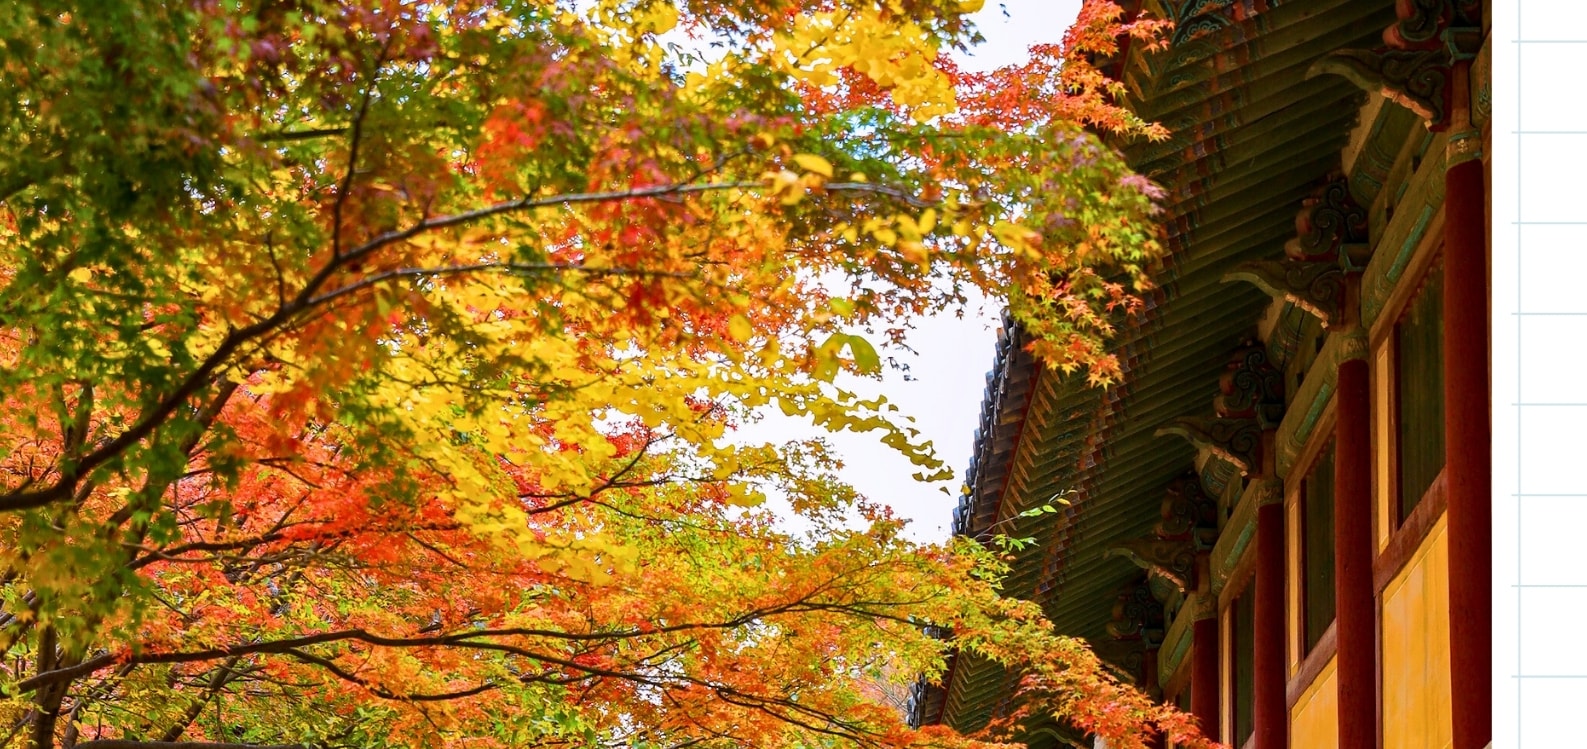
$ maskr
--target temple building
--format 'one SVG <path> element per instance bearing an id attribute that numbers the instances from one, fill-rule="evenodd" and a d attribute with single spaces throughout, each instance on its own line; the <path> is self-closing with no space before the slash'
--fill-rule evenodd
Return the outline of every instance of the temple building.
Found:
<path id="1" fill-rule="evenodd" d="M 1034 362 L 1019 328 L 1005 325 L 989 377 L 966 496 L 954 513 L 954 533 L 983 538 L 991 527 L 1038 543 L 1017 555 L 1007 592 L 1042 603 L 1060 632 L 1085 638 L 1122 676 L 1192 713 L 1207 733 L 1234 748 L 1481 749 L 1491 741 L 1491 534 L 1487 147 L 1489 137 L 1489 9 L 1486 3 L 1440 0 L 1128 0 L 1125 9 L 1175 21 L 1167 50 L 1127 46 L 1108 64 L 1136 113 L 1171 130 L 1168 141 L 1120 145 L 1133 167 L 1165 188 L 1169 247 L 1143 316 L 1114 341 L 1126 379 L 1104 392 Z M 1017 674 L 961 654 L 939 686 L 919 686 L 910 705 L 914 722 L 973 730 L 1008 712 Z M 1092 746 L 1092 739 L 1062 723 L 1023 725 L 1022 737 L 1031 747 Z M 1020 514 L 1065 497 L 1057 514 Z"/>

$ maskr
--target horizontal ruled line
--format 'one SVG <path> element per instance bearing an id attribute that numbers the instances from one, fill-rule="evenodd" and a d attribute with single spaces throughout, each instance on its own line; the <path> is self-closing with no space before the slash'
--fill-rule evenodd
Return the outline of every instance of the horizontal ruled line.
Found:
<path id="1" fill-rule="evenodd" d="M 1520 226 L 1539 225 L 1587 225 L 1587 221 L 1514 221 L 1512 225 Z"/>

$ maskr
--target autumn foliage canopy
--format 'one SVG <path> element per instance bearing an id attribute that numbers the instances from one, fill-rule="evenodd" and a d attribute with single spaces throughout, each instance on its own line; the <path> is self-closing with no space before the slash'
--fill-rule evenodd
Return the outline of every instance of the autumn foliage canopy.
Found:
<path id="1" fill-rule="evenodd" d="M 952 629 L 958 646 L 1024 671 L 1029 711 L 1057 717 L 1127 748 L 1187 722 L 1121 684 L 1078 642 L 1051 634 L 1036 605 L 999 597 L 997 554 L 971 543 L 925 548 L 900 538 L 900 522 L 835 478 L 836 459 L 820 441 L 746 445 L 732 430 L 771 407 L 830 429 L 870 432 L 935 475 L 943 467 L 886 399 L 864 400 L 833 385 L 840 372 L 873 376 L 914 315 L 961 306 L 972 289 L 1005 298 L 1050 364 L 1103 385 L 1120 376 L 1103 343 L 1135 307 L 1157 245 L 1152 188 L 1095 136 L 1152 137 L 1155 131 L 1109 103 L 1115 88 L 1089 62 L 1129 35 L 1151 44 L 1157 27 L 1091 0 L 1063 45 L 1038 48 L 1030 64 L 984 75 L 959 74 L 945 53 L 975 40 L 965 16 L 981 3 L 955 0 L 194 0 L 82 4 L 42 0 L 0 12 L 0 731 L 9 747 L 651 747 L 976 746 L 987 738 L 908 728 L 875 686 L 941 676 L 947 647 L 925 625 Z M 790 532 L 765 499 L 802 517 L 810 532 Z"/>

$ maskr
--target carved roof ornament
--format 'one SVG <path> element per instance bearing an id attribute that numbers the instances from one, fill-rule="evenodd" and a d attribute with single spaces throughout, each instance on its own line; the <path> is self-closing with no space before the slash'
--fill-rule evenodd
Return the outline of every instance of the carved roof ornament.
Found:
<path id="1" fill-rule="evenodd" d="M 1160 506 L 1160 520 L 1154 528 L 1155 535 L 1162 539 L 1182 539 L 1192 541 L 1195 546 L 1202 549 L 1210 549 L 1217 536 L 1217 501 L 1203 490 L 1199 476 L 1193 471 L 1171 482 L 1167 488 Z"/>
<path id="2" fill-rule="evenodd" d="M 1359 259 L 1349 257 L 1355 245 L 1364 245 L 1369 241 L 1367 210 L 1355 201 L 1350 192 L 1348 179 L 1343 174 L 1334 174 L 1309 197 L 1304 200 L 1295 220 L 1297 236 L 1285 244 L 1285 255 L 1294 260 L 1321 262 L 1349 261 Z"/>
<path id="3" fill-rule="evenodd" d="M 1348 177 L 1335 173 L 1304 202 L 1295 219 L 1297 236 L 1285 243 L 1285 260 L 1244 261 L 1223 277 L 1224 282 L 1244 281 L 1252 284 L 1276 299 L 1281 299 L 1316 317 L 1326 328 L 1342 320 L 1346 295 L 1345 272 L 1363 270 L 1370 254 L 1367 212 L 1352 196 Z"/>
<path id="4" fill-rule="evenodd" d="M 1308 71 L 1308 78 L 1324 74 L 1340 75 L 1365 90 L 1382 94 L 1386 98 L 1410 110 L 1429 123 L 1429 129 L 1440 130 L 1447 127 L 1449 102 L 1449 56 L 1443 49 L 1413 50 L 1382 49 L 1378 50 L 1342 50 L 1334 52 L 1314 64 Z"/>
<path id="5" fill-rule="evenodd" d="M 1344 271 L 1338 264 L 1326 262 L 1311 262 L 1286 259 L 1249 261 L 1240 264 L 1223 278 L 1224 282 L 1242 281 L 1250 283 L 1272 297 L 1284 300 L 1320 320 L 1326 329 L 1342 319 L 1345 290 Z"/>
<path id="6" fill-rule="evenodd" d="M 1399 19 L 1384 30 L 1383 41 L 1388 47 L 1398 49 L 1426 49 L 1444 46 L 1445 42 L 1443 36 L 1446 29 L 1468 27 L 1481 27 L 1481 0 L 1396 0 L 1396 13 Z"/>
<path id="7" fill-rule="evenodd" d="M 1263 429 L 1275 429 L 1283 418 L 1285 407 L 1285 391 L 1282 372 L 1268 362 L 1267 348 L 1258 342 L 1249 342 L 1233 353 L 1219 380 L 1219 393 L 1214 399 L 1214 410 L 1217 416 L 1226 419 L 1255 419 Z"/>
<path id="8" fill-rule="evenodd" d="M 1126 585 L 1118 591 L 1112 611 L 1112 619 L 1106 626 L 1108 633 L 1117 639 L 1130 640 L 1144 640 L 1150 648 L 1161 643 L 1165 628 L 1165 620 L 1163 606 L 1152 593 L 1149 585 L 1143 580 L 1137 580 Z"/>
<path id="9" fill-rule="evenodd" d="M 1396 0 L 1396 11 L 1399 19 L 1384 30 L 1383 39 L 1386 45 L 1393 48 L 1406 49 L 1438 47 L 1441 29 L 1448 24 L 1450 5 L 1444 0 Z"/>
<path id="10" fill-rule="evenodd" d="M 1378 92 L 1426 120 L 1431 131 L 1443 131 L 1451 125 L 1451 68 L 1455 62 L 1473 57 L 1481 47 L 1481 2 L 1472 0 L 1396 0 L 1398 20 L 1383 32 L 1385 47 L 1372 50 L 1339 50 L 1314 63 L 1308 72 L 1308 78 L 1324 74 L 1341 75 L 1366 90 Z"/>
<path id="11" fill-rule="evenodd" d="M 1241 475 L 1247 475 L 1260 468 L 1262 426 L 1253 418 L 1179 417 L 1156 431 L 1156 436 L 1174 435 L 1186 440 L 1199 450 L 1204 450 L 1232 464 Z"/>
<path id="12" fill-rule="evenodd" d="M 1150 536 L 1128 541 L 1115 545 L 1104 552 L 1104 557 L 1122 557 L 1144 570 L 1151 576 L 1160 576 L 1182 595 L 1195 587 L 1195 548 L 1189 539 L 1166 539 Z M 1154 596 L 1161 604 L 1170 604 L 1168 600 L 1154 591 Z"/>

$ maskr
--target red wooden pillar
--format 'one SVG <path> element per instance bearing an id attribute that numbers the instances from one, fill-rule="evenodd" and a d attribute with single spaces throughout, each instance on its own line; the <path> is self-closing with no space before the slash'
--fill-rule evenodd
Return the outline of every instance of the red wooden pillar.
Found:
<path id="1" fill-rule="evenodd" d="M 1449 142 L 1445 188 L 1444 287 L 1443 293 L 1447 515 L 1449 547 L 1450 640 L 1454 749 L 1481 749 L 1492 740 L 1491 697 L 1492 590 L 1492 517 L 1489 380 L 1488 284 L 1486 250 L 1486 195 L 1483 165 L 1479 158 L 1480 134 L 1469 129 L 1469 117 L 1462 101 L 1455 108 L 1455 128 Z M 1467 91 L 1467 63 L 1457 63 L 1452 81 L 1457 98 Z"/>
<path id="2" fill-rule="evenodd" d="M 1220 740 L 1220 704 L 1219 631 L 1215 602 L 1204 602 L 1200 617 L 1194 621 L 1192 633 L 1191 696 L 1191 712 L 1204 736 L 1214 740 Z"/>
<path id="3" fill-rule="evenodd" d="M 1335 558 L 1338 714 L 1340 749 L 1375 749 L 1377 700 L 1375 617 L 1372 569 L 1373 555 L 1371 520 L 1373 513 L 1372 496 L 1368 364 L 1363 358 L 1348 358 L 1339 365 L 1336 396 L 1335 528 Z M 1358 345 L 1345 347 L 1353 354 L 1366 356 L 1364 335 Z"/>
<path id="4" fill-rule="evenodd" d="M 1285 613 L 1284 580 L 1286 574 L 1283 495 L 1280 487 L 1272 486 L 1261 496 L 1256 521 L 1256 565 L 1254 586 L 1253 691 L 1253 731 L 1256 749 L 1288 749 L 1288 724 L 1284 654 Z"/>

